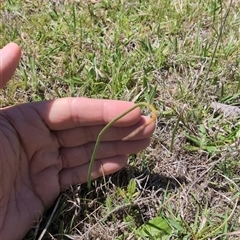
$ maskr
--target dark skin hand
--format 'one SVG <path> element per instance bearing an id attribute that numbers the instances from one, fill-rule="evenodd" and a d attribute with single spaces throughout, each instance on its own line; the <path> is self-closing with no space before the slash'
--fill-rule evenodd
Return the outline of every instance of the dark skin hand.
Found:
<path id="1" fill-rule="evenodd" d="M 73 185 L 87 182 L 87 172 L 94 144 L 101 129 L 111 120 L 134 105 L 130 102 L 82 98 L 64 98 L 57 100 L 23 104 L 6 108 L 0 110 L 0 237 L 7 240 L 16 239 L 22 239 L 45 210 L 51 205 L 61 192 Z M 154 123 L 149 125 L 130 139 L 124 140 L 131 132 L 150 119 L 141 115 L 140 109 L 136 109 L 118 121 L 104 135 L 98 151 L 92 174 L 92 179 L 116 172 L 127 164 L 128 154 L 140 151 L 147 147 L 155 127 Z M 4 86 L 14 73 L 20 59 L 21 53 L 20 49 L 15 43 L 10 43 L 0 51 L 0 87 Z"/>

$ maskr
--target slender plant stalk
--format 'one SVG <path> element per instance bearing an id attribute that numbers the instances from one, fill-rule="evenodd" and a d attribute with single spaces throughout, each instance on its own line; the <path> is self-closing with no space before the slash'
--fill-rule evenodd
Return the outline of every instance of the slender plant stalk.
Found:
<path id="1" fill-rule="evenodd" d="M 91 188 L 91 175 L 93 166 L 96 156 L 101 139 L 103 135 L 109 127 L 110 127 L 117 121 L 135 109 L 135 108 L 143 106 L 148 107 L 152 112 L 152 116 L 148 122 L 144 124 L 140 127 L 131 133 L 131 137 L 135 135 L 136 135 L 137 132 L 145 127 L 156 120 L 157 114 L 156 109 L 150 104 L 145 102 L 141 102 L 134 105 L 134 106 L 123 113 L 111 121 L 102 129 L 97 138 L 92 155 L 90 162 L 89 168 L 88 169 L 88 173 L 87 184 L 89 191 Z"/>
<path id="2" fill-rule="evenodd" d="M 233 2 L 233 0 L 230 0 L 230 2 L 225 15 L 223 19 L 223 21 L 221 21 L 221 24 L 219 34 L 219 38 L 218 36 L 216 44 L 214 48 L 214 49 L 210 62 L 209 67 L 208 67 L 205 79 L 208 80 L 208 78 L 213 62 L 214 59 L 217 51 L 218 46 L 222 37 L 224 28 L 226 23 L 227 18 L 230 12 Z M 221 12 L 223 11 L 222 4 L 221 2 Z"/>

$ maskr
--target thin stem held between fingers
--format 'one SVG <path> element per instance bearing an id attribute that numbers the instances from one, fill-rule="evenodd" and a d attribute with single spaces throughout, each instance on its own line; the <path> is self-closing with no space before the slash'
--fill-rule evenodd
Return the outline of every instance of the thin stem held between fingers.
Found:
<path id="1" fill-rule="evenodd" d="M 96 156 L 101 139 L 103 135 L 110 126 L 111 126 L 117 121 L 135 109 L 135 108 L 143 106 L 147 107 L 152 111 L 152 115 L 149 121 L 144 124 L 140 127 L 138 128 L 129 135 L 128 138 L 131 137 L 135 136 L 140 130 L 144 128 L 148 125 L 155 121 L 157 117 L 157 113 L 155 108 L 150 104 L 145 102 L 142 102 L 138 103 L 131 108 L 126 111 L 111 121 L 102 129 L 97 138 L 92 155 L 89 166 L 88 171 L 87 184 L 89 191 L 91 188 L 91 175 L 93 166 Z"/>

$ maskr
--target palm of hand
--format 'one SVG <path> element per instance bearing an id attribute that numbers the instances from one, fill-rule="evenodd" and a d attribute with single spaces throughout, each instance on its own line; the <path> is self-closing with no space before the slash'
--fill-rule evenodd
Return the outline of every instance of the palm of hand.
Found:
<path id="1" fill-rule="evenodd" d="M 16 232 L 24 230 L 24 234 L 28 230 L 28 226 L 25 230 L 23 226 L 33 225 L 33 220 L 37 218 L 56 198 L 60 194 L 59 173 L 62 167 L 62 163 L 59 154 L 59 144 L 56 138 L 41 120 L 33 109 L 27 108 L 27 104 L 20 107 L 15 107 L 14 111 L 6 111 L 7 114 L 1 115 L 1 122 L 3 126 L 1 129 L 2 142 L 1 147 L 1 165 L 3 189 L 1 198 L 5 199 L 1 203 L 1 219 L 6 227 L 5 229 L 6 233 L 10 233 L 14 228 Z"/>
<path id="2" fill-rule="evenodd" d="M 87 172 L 93 147 L 98 134 L 105 124 L 125 110 L 132 106 L 131 103 L 115 101 L 96 100 L 76 98 L 68 98 L 47 102 L 42 102 L 30 104 L 25 104 L 5 109 L 0 112 L 1 130 L 1 154 L 0 158 L 1 182 L 5 184 L 0 186 L 0 211 L 1 215 L 0 222 L 0 234 L 5 237 L 14 230 L 21 240 L 36 219 L 42 214 L 45 208 L 50 206 L 62 190 L 72 185 L 85 182 L 87 178 Z M 106 132 L 100 145 L 93 169 L 92 178 L 96 178 L 102 175 L 102 168 L 105 175 L 115 172 L 124 166 L 127 161 L 127 154 L 137 152 L 149 145 L 149 137 L 154 129 L 154 124 L 149 125 L 130 140 L 123 141 L 121 140 L 149 119 L 142 117 L 138 108 L 118 122 Z"/>

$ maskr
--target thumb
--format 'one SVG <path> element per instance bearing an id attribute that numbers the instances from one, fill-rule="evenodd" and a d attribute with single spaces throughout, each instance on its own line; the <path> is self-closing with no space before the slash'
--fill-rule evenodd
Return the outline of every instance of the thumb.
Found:
<path id="1" fill-rule="evenodd" d="M 21 56 L 21 52 L 20 48 L 17 44 L 13 43 L 10 43 L 8 44 L 0 50 L 0 88 L 1 88 L 6 84 L 8 80 L 10 80 L 14 73 L 19 62 Z"/>

